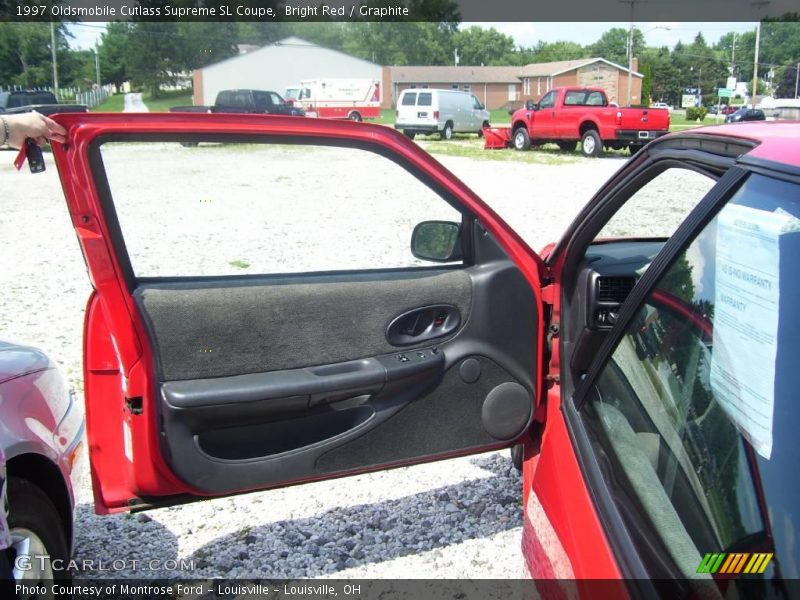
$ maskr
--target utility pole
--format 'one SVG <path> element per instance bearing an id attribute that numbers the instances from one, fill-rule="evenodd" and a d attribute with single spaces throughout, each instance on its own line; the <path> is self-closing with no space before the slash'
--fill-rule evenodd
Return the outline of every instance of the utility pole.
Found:
<path id="1" fill-rule="evenodd" d="M 697 85 L 695 95 L 695 101 L 697 106 L 702 106 L 702 90 L 701 86 L 702 74 L 702 67 L 698 67 L 698 74 Z M 693 74 L 695 67 L 690 65 L 690 72 Z"/>
<path id="2" fill-rule="evenodd" d="M 631 106 L 632 84 L 632 70 L 633 48 L 634 15 L 634 8 L 636 4 L 640 4 L 647 3 L 647 0 L 618 0 L 621 3 L 630 5 L 630 23 L 627 44 L 628 66 L 627 95 L 627 106 Z"/>
<path id="3" fill-rule="evenodd" d="M 732 52 L 731 59 L 731 76 L 735 75 L 734 74 L 735 68 L 735 60 L 736 38 L 736 32 L 733 32 Z"/>
<path id="4" fill-rule="evenodd" d="M 758 72 L 759 47 L 760 43 L 760 20 L 757 25 L 754 59 L 754 70 L 752 86 L 752 108 L 755 109 L 756 105 L 757 84 Z"/>
<path id="5" fill-rule="evenodd" d="M 95 52 L 96 79 L 97 83 L 97 87 L 100 88 L 101 86 L 100 63 L 99 62 L 99 42 L 96 41 Z"/>
<path id="6" fill-rule="evenodd" d="M 799 98 L 798 97 L 798 84 L 800 84 L 800 64 L 799 62 L 796 66 L 796 78 L 795 95 L 795 99 Z"/>
<path id="7" fill-rule="evenodd" d="M 58 100 L 59 96 L 59 90 L 57 66 L 56 40 L 54 23 L 50 22 L 51 46 L 51 53 L 53 73 L 53 80 L 54 94 Z"/>
<path id="8" fill-rule="evenodd" d="M 632 48 L 633 26 L 632 17 L 633 19 L 633 3 L 631 3 L 631 24 L 630 22 L 627 44 L 628 66 L 627 91 L 627 106 L 631 106 L 632 80 Z"/>
<path id="9" fill-rule="evenodd" d="M 454 66 L 456 66 L 457 67 L 460 61 L 460 58 L 458 54 L 458 49 L 456 48 L 454 48 Z"/>
<path id="10" fill-rule="evenodd" d="M 757 84 L 760 38 L 760 31 L 761 19 L 759 18 L 757 25 L 755 46 L 754 59 L 754 65 L 752 102 L 752 108 L 755 109 L 756 105 Z M 769 5 L 771 0 L 753 0 L 750 4 L 758 9 Z"/>

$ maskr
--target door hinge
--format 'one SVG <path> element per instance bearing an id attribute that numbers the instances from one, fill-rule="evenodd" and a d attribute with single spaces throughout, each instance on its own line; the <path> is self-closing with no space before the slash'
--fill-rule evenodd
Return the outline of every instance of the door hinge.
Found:
<path id="1" fill-rule="evenodd" d="M 546 356 L 544 357 L 545 361 L 545 364 L 549 363 L 550 358 L 552 355 L 553 344 L 553 340 L 559 336 L 560 329 L 558 323 L 553 323 L 548 326 L 546 336 L 545 342 L 545 346 Z M 546 378 L 550 376 L 546 376 Z"/>
<path id="2" fill-rule="evenodd" d="M 542 287 L 541 291 L 542 303 L 549 305 L 553 305 L 555 298 L 555 285 L 549 284 Z"/>
<path id="3" fill-rule="evenodd" d="M 135 397 L 125 397 L 125 404 L 130 413 L 134 415 L 138 415 L 143 413 L 143 397 L 139 396 Z"/>

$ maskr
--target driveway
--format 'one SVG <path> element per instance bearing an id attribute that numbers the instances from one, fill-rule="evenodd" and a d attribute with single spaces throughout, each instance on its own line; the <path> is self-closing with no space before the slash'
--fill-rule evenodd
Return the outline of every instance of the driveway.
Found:
<path id="1" fill-rule="evenodd" d="M 149 110 L 142 98 L 143 94 L 141 93 L 127 93 L 124 98 L 124 107 L 123 112 L 149 112 Z"/>

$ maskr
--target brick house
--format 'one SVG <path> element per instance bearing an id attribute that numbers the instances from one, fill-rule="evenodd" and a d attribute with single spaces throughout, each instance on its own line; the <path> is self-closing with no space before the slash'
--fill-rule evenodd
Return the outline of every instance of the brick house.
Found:
<path id="1" fill-rule="evenodd" d="M 637 72 L 637 61 L 634 57 L 630 79 L 631 87 L 631 100 L 627 102 L 628 86 L 628 68 L 599 57 L 574 60 L 536 63 L 520 67 L 496 66 L 481 67 L 465 66 L 396 66 L 383 68 L 383 89 L 392 91 L 383 95 L 383 108 L 392 108 L 403 89 L 423 88 L 457 89 L 471 92 L 490 109 L 517 107 L 526 99 L 537 99 L 552 87 L 565 86 L 590 86 L 603 88 L 611 100 L 622 105 L 640 103 L 642 74 Z"/>
<path id="2" fill-rule="evenodd" d="M 525 99 L 531 98 L 536 99 L 553 87 L 572 86 L 603 87 L 610 100 L 621 105 L 636 104 L 641 103 L 641 86 L 643 75 L 637 72 L 638 61 L 634 57 L 631 75 L 631 98 L 628 102 L 628 69 L 622 66 L 602 58 L 583 59 L 545 63 L 533 63 L 521 68 L 519 75 L 522 85 L 522 94 Z"/>
<path id="3" fill-rule="evenodd" d="M 462 66 L 458 67 L 438 66 L 396 66 L 383 68 L 383 89 L 392 91 L 383 95 L 383 108 L 392 108 L 400 94 L 404 89 L 423 88 L 454 89 L 471 92 L 490 109 L 504 106 L 508 103 L 518 104 L 520 100 L 521 84 L 519 77 L 520 67 L 496 66 Z"/>

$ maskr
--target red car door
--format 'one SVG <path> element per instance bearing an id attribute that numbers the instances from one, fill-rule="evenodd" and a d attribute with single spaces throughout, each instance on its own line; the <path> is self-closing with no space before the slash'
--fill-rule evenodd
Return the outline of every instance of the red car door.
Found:
<path id="1" fill-rule="evenodd" d="M 580 121 L 585 113 L 587 91 L 578 89 L 566 89 L 560 99 L 553 128 L 553 135 L 554 139 L 577 139 L 576 135 L 579 130 Z"/>
<path id="2" fill-rule="evenodd" d="M 555 133 L 557 109 L 557 92 L 554 90 L 547 93 L 542 97 L 537 106 L 537 110 L 533 114 L 533 119 L 531 127 L 531 138 L 542 139 L 551 139 Z"/>
<path id="3" fill-rule="evenodd" d="M 390 129 L 343 122 L 250 115 L 172 114 L 138 115 L 70 114 L 57 117 L 68 132 L 68 142 L 53 147 L 70 214 L 94 289 L 86 310 L 84 364 L 87 424 L 96 510 L 101 513 L 166 505 L 507 447 L 525 438 L 542 395 L 543 308 L 540 285 L 542 261 L 488 206 L 425 152 Z M 359 269 L 337 270 L 335 251 L 314 254 L 332 268 L 319 272 L 235 274 L 246 262 L 229 257 L 217 262 L 234 273 L 185 272 L 182 267 L 220 235 L 244 242 L 248 222 L 231 225 L 227 220 L 240 196 L 252 194 L 246 220 L 262 219 L 265 228 L 279 217 L 272 211 L 280 182 L 293 182 L 290 171 L 256 177 L 241 165 L 242 153 L 264 152 L 264 166 L 299 148 L 312 169 L 320 169 L 319 155 L 332 152 L 346 160 L 324 163 L 340 175 L 332 191 L 343 194 L 334 210 L 371 231 L 361 215 L 379 195 L 349 186 L 355 176 L 346 157 L 361 152 L 373 164 L 397 170 L 410 187 L 395 186 L 397 195 L 417 186 L 456 216 L 449 222 L 430 220 L 400 235 L 413 266 L 386 268 L 379 258 L 381 247 L 369 246 Z M 292 260 L 303 261 L 312 248 L 342 234 L 312 214 L 305 222 L 297 210 L 264 246 L 264 254 L 282 252 L 281 235 L 302 229 L 306 244 Z M 291 189 L 293 204 L 314 193 L 315 184 L 304 179 Z M 146 200 L 156 207 L 150 214 L 129 217 Z M 222 207 L 205 219 L 197 213 L 213 202 Z M 212 262 L 229 249 L 219 248 L 203 258 Z M 402 216 L 409 206 L 398 201 L 392 205 Z M 161 252 L 143 259 L 149 250 L 160 244 Z M 212 142 L 185 148 L 180 142 Z"/>

